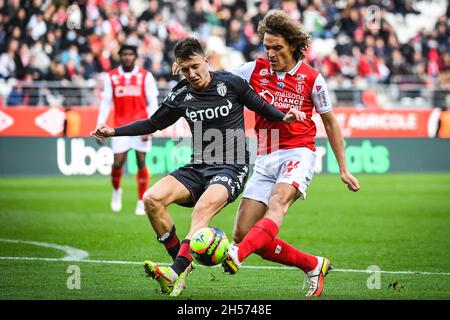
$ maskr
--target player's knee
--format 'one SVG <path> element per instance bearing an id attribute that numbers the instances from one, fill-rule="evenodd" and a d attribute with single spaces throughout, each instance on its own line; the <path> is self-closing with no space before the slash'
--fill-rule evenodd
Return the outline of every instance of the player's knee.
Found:
<path id="1" fill-rule="evenodd" d="M 289 195 L 284 194 L 280 192 L 276 192 L 270 196 L 269 203 L 270 205 L 270 202 L 275 203 L 278 205 L 285 205 L 289 200 Z"/>
<path id="2" fill-rule="evenodd" d="M 209 206 L 208 203 L 202 202 L 198 202 L 195 206 L 192 214 L 194 218 L 195 217 L 198 217 L 206 215 Z"/>
<path id="3" fill-rule="evenodd" d="M 163 199 L 153 192 L 152 193 L 152 189 L 149 189 L 144 193 L 143 198 L 144 205 L 146 210 L 149 215 L 155 214 L 160 209 L 164 207 L 163 200 Z"/>
<path id="4" fill-rule="evenodd" d="M 276 215 L 284 216 L 292 202 L 292 198 L 291 195 L 281 194 L 283 193 L 277 192 L 273 194 L 272 194 L 269 200 L 268 208 L 268 212 L 271 212 L 271 214 Z"/>

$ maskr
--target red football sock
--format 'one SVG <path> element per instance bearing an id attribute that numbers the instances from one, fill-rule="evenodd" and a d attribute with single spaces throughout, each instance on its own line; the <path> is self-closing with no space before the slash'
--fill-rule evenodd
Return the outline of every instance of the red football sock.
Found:
<path id="1" fill-rule="evenodd" d="M 268 244 L 272 242 L 278 233 L 279 229 L 276 223 L 272 220 L 268 218 L 263 218 L 256 223 L 249 231 L 245 236 L 242 241 L 237 246 L 239 247 L 238 256 L 239 261 L 242 262 L 247 256 L 256 251 L 263 248 Z"/>
<path id="2" fill-rule="evenodd" d="M 115 168 L 113 165 L 111 172 L 112 184 L 114 189 L 119 189 L 120 187 L 121 178 L 123 169 L 122 168 Z"/>
<path id="3" fill-rule="evenodd" d="M 190 240 L 186 239 L 182 241 L 178 254 L 178 256 L 184 257 L 185 258 L 189 261 L 192 261 L 192 257 L 190 251 Z"/>
<path id="4" fill-rule="evenodd" d="M 176 229 L 174 224 L 171 230 L 171 231 L 159 238 L 157 240 L 164 245 L 167 251 L 172 258 L 174 261 L 180 249 L 180 242 L 178 237 L 176 233 Z"/>
<path id="5" fill-rule="evenodd" d="M 138 170 L 138 172 L 136 178 L 137 178 L 138 190 L 138 194 L 139 200 L 142 200 L 144 194 L 147 189 L 148 189 L 149 175 L 148 171 L 146 166 L 143 167 Z"/>
<path id="6" fill-rule="evenodd" d="M 258 254 L 264 259 L 275 262 L 283 264 L 289 266 L 294 266 L 299 268 L 305 272 L 309 272 L 315 268 L 318 262 L 317 258 L 314 256 L 303 252 L 284 241 L 279 238 L 275 238 L 272 242 L 265 246 Z"/>
<path id="7" fill-rule="evenodd" d="M 192 257 L 190 253 L 190 240 L 186 239 L 181 242 L 181 245 L 178 254 L 175 259 L 173 264 L 170 267 L 179 275 L 186 269 L 192 260 Z"/>

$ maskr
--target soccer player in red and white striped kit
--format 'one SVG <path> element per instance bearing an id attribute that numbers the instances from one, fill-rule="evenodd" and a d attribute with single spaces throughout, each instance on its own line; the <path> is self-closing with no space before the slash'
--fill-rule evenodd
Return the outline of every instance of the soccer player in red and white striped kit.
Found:
<path id="1" fill-rule="evenodd" d="M 258 150 L 253 173 L 244 191 L 233 231 L 233 238 L 236 243 L 230 245 L 227 258 L 222 264 L 226 273 L 233 274 L 237 272 L 243 260 L 252 253 L 256 253 L 267 260 L 297 267 L 305 272 L 311 284 L 306 296 L 320 296 L 324 286 L 324 278 L 332 266 L 328 259 L 303 252 L 277 237 L 278 232 L 289 207 L 298 199 L 306 199 L 306 191 L 314 174 L 316 154 L 315 143 L 316 127 L 311 117 L 314 109 L 319 113 L 324 124 L 329 141 L 339 165 L 341 178 L 350 191 L 356 192 L 360 189 L 359 182 L 348 170 L 345 158 L 344 142 L 339 125 L 334 115 L 324 79 L 321 74 L 303 61 L 307 49 L 311 41 L 310 36 L 302 30 L 301 25 L 282 11 L 274 10 L 267 14 L 258 26 L 258 34 L 263 43 L 267 56 L 245 64 L 238 69 L 233 71 L 248 81 L 258 94 L 283 112 L 295 108 L 306 114 L 306 120 L 295 123 L 289 127 L 280 122 L 270 122 L 257 115 L 255 127 L 258 139 Z"/>
<path id="2" fill-rule="evenodd" d="M 114 126 L 121 126 L 132 122 L 150 117 L 158 108 L 158 102 L 157 98 L 159 93 L 153 75 L 149 72 L 141 68 L 136 65 L 137 53 L 137 46 L 124 44 L 119 51 L 121 64 L 118 68 L 111 70 L 104 78 L 104 84 L 97 124 L 106 122 L 112 105 L 114 105 Z M 145 215 L 145 210 L 142 198 L 149 185 L 149 173 L 145 163 L 146 153 L 150 150 L 151 144 L 151 137 L 147 136 L 125 137 L 113 137 L 111 141 L 111 145 L 114 155 L 114 162 L 112 166 L 111 175 L 113 190 L 111 204 L 111 209 L 115 212 L 121 211 L 122 207 L 122 196 L 121 179 L 128 149 L 135 149 L 138 168 L 137 176 L 138 196 L 135 212 L 136 215 Z M 97 139 L 99 143 L 103 143 L 103 139 Z"/>

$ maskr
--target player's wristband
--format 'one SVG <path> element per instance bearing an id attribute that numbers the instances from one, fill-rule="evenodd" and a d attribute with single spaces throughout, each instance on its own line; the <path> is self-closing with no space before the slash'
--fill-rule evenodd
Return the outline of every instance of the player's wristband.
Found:
<path id="1" fill-rule="evenodd" d="M 150 134 L 155 132 L 158 130 L 154 124 L 148 119 L 143 119 L 145 120 L 139 120 L 129 124 L 115 128 L 114 129 L 115 131 L 114 136 L 138 136 Z"/>

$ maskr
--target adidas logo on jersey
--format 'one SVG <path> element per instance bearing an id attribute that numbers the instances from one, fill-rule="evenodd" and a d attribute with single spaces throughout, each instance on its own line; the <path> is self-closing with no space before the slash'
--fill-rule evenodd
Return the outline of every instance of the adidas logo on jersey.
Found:
<path id="1" fill-rule="evenodd" d="M 194 99 L 194 97 L 189 93 L 185 96 L 184 101 L 188 101 Z"/>

